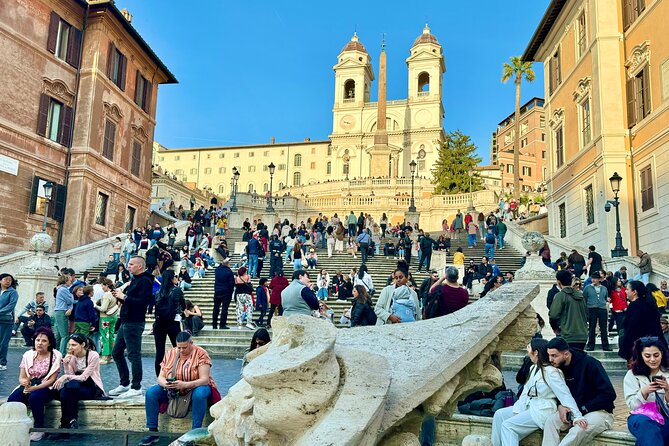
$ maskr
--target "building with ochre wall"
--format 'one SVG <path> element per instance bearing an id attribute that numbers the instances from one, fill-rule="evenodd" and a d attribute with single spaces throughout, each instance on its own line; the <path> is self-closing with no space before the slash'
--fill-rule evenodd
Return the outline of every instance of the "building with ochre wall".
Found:
<path id="1" fill-rule="evenodd" d="M 151 159 L 158 88 L 159 84 L 176 82 L 174 77 L 133 27 L 129 13 L 119 11 L 113 1 L 53 0 L 14 0 L 0 3 L 0 58 L 3 62 L 0 79 L 0 189 L 4 198 L 0 215 L 0 255 L 29 248 L 28 242 L 33 234 L 40 231 L 46 206 L 43 186 L 48 180 L 55 185 L 47 216 L 47 231 L 55 242 L 54 250 L 65 250 L 108 237 L 145 222 L 149 212 L 151 185 Z"/>
<path id="2" fill-rule="evenodd" d="M 549 129 L 548 148 L 549 232 L 582 246 L 593 244 L 602 252 L 614 247 L 615 221 L 613 213 L 605 213 L 605 202 L 613 197 L 609 180 L 616 171 L 623 178 L 619 195 L 621 200 L 620 213 L 623 244 L 634 255 L 637 248 L 649 252 L 669 250 L 669 239 L 664 233 L 669 214 L 666 204 L 669 191 L 669 42 L 666 33 L 666 24 L 669 20 L 669 3 L 661 0 L 552 0 L 524 54 L 523 59 L 543 63 L 545 78 L 546 116 Z"/>
<path id="3" fill-rule="evenodd" d="M 370 102 L 371 89 L 375 80 L 371 57 L 356 34 L 342 49 L 333 68 L 335 73 L 333 120 L 333 129 L 327 140 L 277 143 L 237 146 L 167 149 L 161 146 L 156 147 L 155 162 L 168 172 L 176 174 L 181 180 L 197 182 L 199 188 L 210 187 L 217 193 L 229 195 L 233 166 L 240 170 L 238 191 L 266 192 L 270 186 L 267 166 L 271 161 L 277 166 L 273 181 L 273 189 L 322 182 L 375 176 L 392 177 L 410 177 L 409 164 L 414 159 L 417 164 L 416 176 L 431 177 L 431 169 L 438 157 L 438 147 L 444 138 L 443 127 L 442 83 L 445 66 L 442 47 L 427 25 L 411 46 L 409 56 L 406 60 L 409 74 L 407 99 L 386 101 L 386 127 L 388 155 L 387 169 L 377 175 L 370 175 L 370 160 L 377 128 L 378 102 Z M 341 189 L 332 192 L 342 194 Z"/>

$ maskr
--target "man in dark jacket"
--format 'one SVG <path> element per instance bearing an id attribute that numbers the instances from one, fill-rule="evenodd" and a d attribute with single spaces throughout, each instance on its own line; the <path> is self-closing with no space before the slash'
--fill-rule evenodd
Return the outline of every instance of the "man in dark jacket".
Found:
<path id="1" fill-rule="evenodd" d="M 548 439 L 548 443 L 573 446 L 588 445 L 597 435 L 610 428 L 613 422 L 613 412 L 616 393 L 602 364 L 596 359 L 579 350 L 572 350 L 566 340 L 558 336 L 547 343 L 550 364 L 562 371 L 567 385 L 585 419 L 585 427 L 578 422 L 574 425 L 568 422 L 567 414 L 571 411 L 560 404 L 557 414 L 546 422 L 544 433 L 544 442 Z M 559 430 L 571 426 L 568 433 L 560 443 Z"/>
<path id="2" fill-rule="evenodd" d="M 426 305 L 430 289 L 435 282 L 439 279 L 439 277 L 436 271 L 432 271 L 429 276 L 422 281 L 418 291 L 418 296 L 421 302 L 423 307 L 427 306 Z"/>
<path id="3" fill-rule="evenodd" d="M 234 274 L 229 266 L 229 258 L 224 258 L 215 271 L 214 294 L 214 306 L 212 318 L 212 326 L 214 330 L 218 328 L 219 313 L 221 317 L 221 329 L 230 329 L 227 325 L 228 310 L 232 297 L 235 283 Z"/>
<path id="4" fill-rule="evenodd" d="M 555 295 L 560 291 L 560 289 L 557 284 L 558 283 L 554 283 L 552 288 L 548 291 L 547 296 L 547 308 L 550 310 L 552 304 L 554 300 Z"/>
<path id="5" fill-rule="evenodd" d="M 431 258 L 433 246 L 436 246 L 436 241 L 430 237 L 430 233 L 425 233 L 419 240 L 420 254 L 418 272 L 422 271 L 422 265 L 425 264 L 428 271 L 430 268 Z"/>
<path id="6" fill-rule="evenodd" d="M 142 373 L 141 348 L 142 334 L 145 327 L 145 317 L 148 302 L 152 295 L 154 278 L 146 269 L 146 264 L 144 258 L 137 256 L 132 256 L 128 264 L 128 270 L 133 276 L 132 280 L 124 291 L 116 290 L 114 295 L 122 304 L 118 322 L 120 326 L 112 353 L 113 358 L 116 364 L 120 379 L 120 385 L 109 392 L 109 396 L 118 396 L 122 394 L 124 398 L 142 395 L 141 387 Z M 124 356 L 127 347 L 128 356 L 132 369 L 132 386 L 130 383 L 128 366 Z"/>
<path id="7" fill-rule="evenodd" d="M 46 327 L 51 329 L 51 320 L 50 315 L 46 314 L 44 305 L 38 304 L 35 308 L 35 314 L 34 314 L 27 318 L 21 330 L 22 335 L 23 335 L 26 347 L 33 347 L 33 336 L 36 330 L 41 327 Z"/>
<path id="8" fill-rule="evenodd" d="M 279 272 L 283 271 L 282 257 L 282 253 L 284 250 L 283 243 L 279 239 L 277 235 L 272 235 L 271 240 L 268 247 L 270 254 L 270 272 L 269 274 L 270 278 L 274 277 Z"/>
<path id="9" fill-rule="evenodd" d="M 557 286 L 562 290 L 556 294 L 551 306 L 549 313 L 549 318 L 551 326 L 557 335 L 561 336 L 569 343 L 572 348 L 583 349 L 588 337 L 588 328 L 587 324 L 588 316 L 586 302 L 582 292 L 571 287 L 572 280 L 572 276 L 570 272 L 566 270 L 561 270 L 556 273 Z"/>

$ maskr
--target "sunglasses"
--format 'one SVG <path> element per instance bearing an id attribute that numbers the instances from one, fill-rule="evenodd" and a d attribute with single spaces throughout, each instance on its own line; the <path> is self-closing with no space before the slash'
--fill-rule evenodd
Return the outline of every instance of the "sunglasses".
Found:
<path id="1" fill-rule="evenodd" d="M 658 337 L 656 336 L 645 336 L 647 337 L 643 337 L 639 338 L 639 342 L 643 345 L 651 344 L 659 342 L 658 341 Z"/>

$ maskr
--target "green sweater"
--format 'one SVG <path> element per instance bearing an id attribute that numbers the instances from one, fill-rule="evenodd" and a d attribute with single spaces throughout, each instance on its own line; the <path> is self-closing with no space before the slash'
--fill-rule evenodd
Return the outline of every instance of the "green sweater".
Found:
<path id="1" fill-rule="evenodd" d="M 572 342 L 581 343 L 586 342 L 588 338 L 587 315 L 587 311 L 586 302 L 582 292 L 569 287 L 563 287 L 561 291 L 557 293 L 554 299 L 549 312 L 549 318 L 553 321 L 558 321 L 561 335 L 568 343 Z"/>

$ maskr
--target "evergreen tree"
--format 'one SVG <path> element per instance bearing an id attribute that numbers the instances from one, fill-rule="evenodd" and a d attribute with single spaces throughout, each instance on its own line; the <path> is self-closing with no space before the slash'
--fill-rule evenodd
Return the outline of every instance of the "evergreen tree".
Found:
<path id="1" fill-rule="evenodd" d="M 471 190 L 475 191 L 483 189 L 481 178 L 474 169 L 482 160 L 475 153 L 477 149 L 476 145 L 471 142 L 470 137 L 457 130 L 450 133 L 446 133 L 444 141 L 439 149 L 438 159 L 432 171 L 433 177 L 432 183 L 436 185 L 435 194 L 447 194 L 468 193 L 470 185 L 469 170 L 473 171 L 474 173 L 471 179 Z"/>

